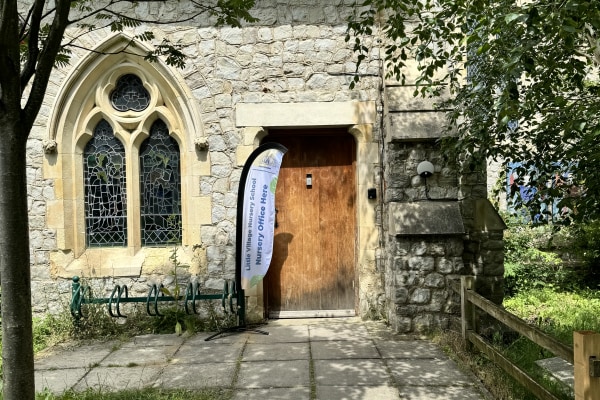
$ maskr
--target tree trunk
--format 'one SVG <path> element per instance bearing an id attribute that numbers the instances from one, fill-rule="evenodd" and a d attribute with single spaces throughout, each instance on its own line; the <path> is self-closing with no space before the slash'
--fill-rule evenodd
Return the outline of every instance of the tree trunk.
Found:
<path id="1" fill-rule="evenodd" d="M 26 175 L 26 136 L 21 130 L 21 125 L 19 120 L 6 114 L 0 116 L 0 250 L 1 313 L 2 321 L 3 400 L 33 400 L 35 396 L 33 351 L 31 294 L 27 188 Z"/>

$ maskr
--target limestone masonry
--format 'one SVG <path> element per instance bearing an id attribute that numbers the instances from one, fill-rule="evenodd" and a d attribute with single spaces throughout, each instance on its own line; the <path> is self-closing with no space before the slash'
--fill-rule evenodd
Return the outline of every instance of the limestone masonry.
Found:
<path id="1" fill-rule="evenodd" d="M 418 332 L 455 325 L 460 301 L 448 284 L 462 275 L 476 275 L 482 293 L 499 303 L 502 299 L 503 253 L 502 232 L 505 227 L 487 200 L 486 170 L 463 172 L 444 154 L 437 140 L 442 133 L 443 114 L 427 101 L 413 98 L 414 85 L 387 80 L 375 30 L 369 57 L 356 72 L 356 57 L 346 39 L 346 18 L 354 11 L 351 0 L 260 0 L 252 13 L 260 21 L 240 28 L 214 27 L 212 20 L 198 19 L 178 24 L 144 26 L 118 34 L 107 29 L 82 35 L 75 29 L 68 31 L 68 37 L 78 37 L 69 65 L 54 70 L 43 107 L 27 144 L 33 305 L 36 312 L 57 312 L 67 306 L 74 274 L 93 286 L 97 296 L 108 296 L 115 283 L 131 285 L 130 296 L 146 295 L 150 281 L 173 285 L 172 246 L 143 246 L 139 234 L 139 185 L 127 182 L 128 241 L 125 247 L 91 247 L 86 245 L 82 153 L 100 118 L 109 121 L 129 157 L 136 154 L 156 115 L 165 121 L 181 153 L 182 239 L 176 255 L 185 268 L 177 270 L 183 283 L 194 279 L 205 289 L 222 289 L 224 279 L 234 278 L 237 193 L 241 169 L 248 155 L 275 130 L 292 136 L 301 130 L 317 135 L 330 129 L 342 130 L 355 141 L 355 190 L 350 195 L 356 211 L 356 234 L 342 246 L 355 254 L 353 286 L 356 314 L 364 318 L 386 318 L 398 332 Z M 139 76 L 152 101 L 148 109 L 137 114 L 131 112 L 115 113 L 106 97 L 124 73 Z M 144 60 L 142 56 L 151 44 L 132 40 L 133 35 L 151 29 L 157 38 L 183 44 L 187 60 L 183 70 Z M 181 2 L 142 2 L 129 11 L 135 16 L 167 20 L 191 13 L 189 3 Z M 268 315 L 267 292 L 262 284 L 248 292 L 249 316 L 258 320 Z M 434 175 L 425 179 L 416 172 L 422 160 L 433 163 Z M 138 165 L 134 158 L 127 158 L 126 171 L 134 177 Z M 348 88 L 356 73 L 361 77 L 355 88 Z"/>

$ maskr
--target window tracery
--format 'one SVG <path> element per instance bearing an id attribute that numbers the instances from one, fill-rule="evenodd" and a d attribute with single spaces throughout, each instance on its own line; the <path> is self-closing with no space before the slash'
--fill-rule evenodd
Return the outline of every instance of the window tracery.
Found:
<path id="1" fill-rule="evenodd" d="M 145 110 L 150 105 L 150 94 L 144 87 L 141 79 L 133 74 L 125 74 L 118 79 L 116 87 L 110 94 L 110 100 L 113 107 L 116 111 L 123 112 L 129 111 L 140 112 Z"/>

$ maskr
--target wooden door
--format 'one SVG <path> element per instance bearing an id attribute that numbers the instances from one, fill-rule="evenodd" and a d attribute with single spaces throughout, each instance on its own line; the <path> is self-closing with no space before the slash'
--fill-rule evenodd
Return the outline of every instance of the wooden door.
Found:
<path id="1" fill-rule="evenodd" d="M 271 132 L 266 140 L 280 143 L 288 148 L 281 167 L 275 199 L 277 212 L 273 257 L 265 282 L 266 299 L 269 316 L 276 317 L 346 315 L 354 315 L 355 305 L 355 242 L 356 233 L 355 186 L 355 139 L 344 131 L 301 131 Z"/>

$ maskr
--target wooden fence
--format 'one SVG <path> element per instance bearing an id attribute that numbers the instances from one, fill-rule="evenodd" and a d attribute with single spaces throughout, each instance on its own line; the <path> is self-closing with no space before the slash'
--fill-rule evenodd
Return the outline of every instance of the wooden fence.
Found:
<path id="1" fill-rule="evenodd" d="M 461 294 L 461 309 L 462 335 L 468 347 L 475 347 L 525 387 L 538 398 L 544 400 L 558 400 L 558 398 L 537 382 L 528 374 L 505 357 L 497 350 L 485 341 L 477 332 L 479 309 L 483 311 L 513 330 L 519 333 L 550 352 L 574 365 L 575 386 L 574 391 L 576 400 L 600 400 L 600 334 L 589 331 L 582 331 L 574 332 L 574 347 L 565 345 L 539 329 L 527 323 L 474 291 L 475 278 L 470 276 L 462 276 L 460 288 L 454 285 L 453 289 Z"/>

